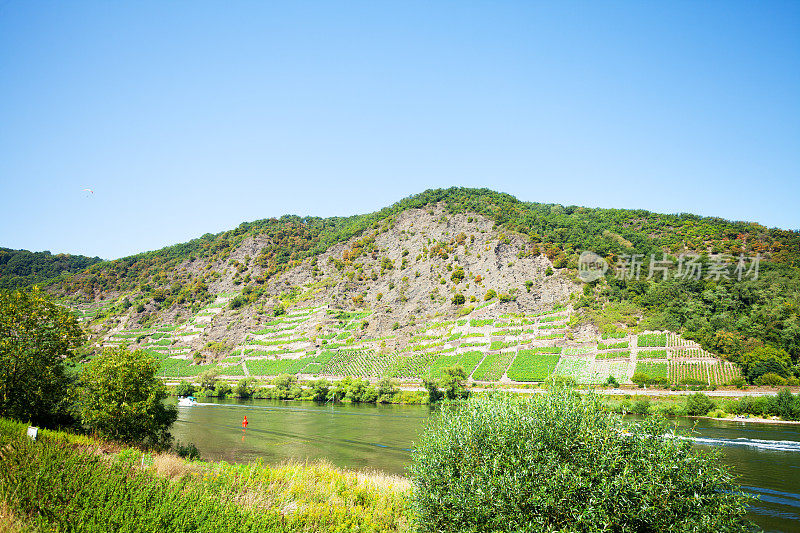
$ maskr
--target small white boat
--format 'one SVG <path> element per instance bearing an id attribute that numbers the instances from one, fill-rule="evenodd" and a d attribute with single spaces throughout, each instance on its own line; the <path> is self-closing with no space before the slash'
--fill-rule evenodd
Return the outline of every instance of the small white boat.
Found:
<path id="1" fill-rule="evenodd" d="M 178 406 L 195 406 L 198 404 L 195 399 L 191 396 L 184 398 L 180 398 L 178 402 Z"/>

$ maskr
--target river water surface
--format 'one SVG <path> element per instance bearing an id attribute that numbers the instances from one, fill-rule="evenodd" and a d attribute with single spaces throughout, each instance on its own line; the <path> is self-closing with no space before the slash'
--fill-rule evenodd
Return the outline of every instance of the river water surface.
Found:
<path id="1" fill-rule="evenodd" d="M 289 460 L 326 460 L 337 466 L 353 469 L 369 469 L 405 475 L 412 444 L 433 412 L 426 406 L 341 404 L 318 405 L 310 402 L 211 400 L 194 407 L 181 407 L 173 433 L 178 441 L 195 443 L 205 459 L 244 462 L 260 459 L 267 463 L 277 463 Z M 767 531 L 800 532 L 800 426 L 763 424 L 725 421 L 678 419 L 681 426 L 695 426 L 693 437 L 700 449 L 721 449 L 724 461 L 734 469 L 744 490 L 757 496 L 759 500 L 750 510 L 750 518 Z M 248 419 L 248 428 L 243 432 L 241 424 L 245 415 Z"/>

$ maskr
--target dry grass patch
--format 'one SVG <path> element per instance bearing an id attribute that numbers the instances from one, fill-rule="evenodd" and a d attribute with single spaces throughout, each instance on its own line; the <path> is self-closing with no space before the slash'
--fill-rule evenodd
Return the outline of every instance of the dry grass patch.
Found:
<path id="1" fill-rule="evenodd" d="M 198 473 L 199 469 L 192 464 L 181 458 L 172 454 L 162 454 L 154 456 L 152 467 L 155 473 L 161 476 L 171 479 L 176 479 L 191 474 Z"/>

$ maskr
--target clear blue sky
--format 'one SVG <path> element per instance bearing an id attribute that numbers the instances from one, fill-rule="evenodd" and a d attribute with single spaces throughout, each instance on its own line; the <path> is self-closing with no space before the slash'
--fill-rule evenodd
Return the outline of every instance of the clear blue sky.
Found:
<path id="1" fill-rule="evenodd" d="M 711 1 L 552 2 L 208 2 L 196 1 L 78 2 L 0 0 L 0 246 L 115 258 L 235 227 L 241 222 L 285 214 L 344 215 L 369 212 L 429 188 L 455 185 L 489 187 L 531 201 L 712 215 L 792 229 L 800 228 L 800 2 Z"/>

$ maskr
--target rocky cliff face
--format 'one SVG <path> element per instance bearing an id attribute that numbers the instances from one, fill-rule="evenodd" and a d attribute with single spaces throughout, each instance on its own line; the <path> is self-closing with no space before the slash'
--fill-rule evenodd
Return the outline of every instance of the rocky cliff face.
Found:
<path id="1" fill-rule="evenodd" d="M 475 214 L 450 214 L 440 205 L 419 209 L 409 209 L 357 237 L 333 246 L 318 256 L 309 259 L 258 286 L 263 293 L 257 300 L 233 309 L 228 300 L 240 293 L 264 272 L 257 260 L 262 249 L 271 243 L 267 237 L 246 237 L 224 261 L 186 260 L 174 269 L 171 281 L 189 282 L 203 278 L 211 293 L 220 296 L 216 312 L 205 320 L 203 332 L 193 336 L 186 335 L 186 345 L 192 350 L 213 358 L 206 346 L 210 343 L 223 343 L 231 347 L 240 344 L 247 333 L 268 322 L 277 306 L 311 306 L 350 311 L 371 310 L 370 319 L 361 334 L 376 338 L 395 334 L 394 346 L 401 346 L 408 326 L 438 318 L 454 318 L 462 310 L 502 298 L 497 312 L 531 312 L 568 300 L 570 294 L 580 288 L 577 282 L 554 270 L 548 257 L 531 253 L 530 244 L 525 236 L 500 232 L 490 220 Z M 137 326 L 144 316 L 159 324 L 181 324 L 192 316 L 192 310 L 178 304 L 166 309 L 158 309 L 157 302 L 149 302 L 142 311 L 131 307 L 110 332 Z M 303 325 L 310 336 L 320 324 L 314 321 Z M 122 297 L 119 293 L 109 295 L 111 299 Z"/>

